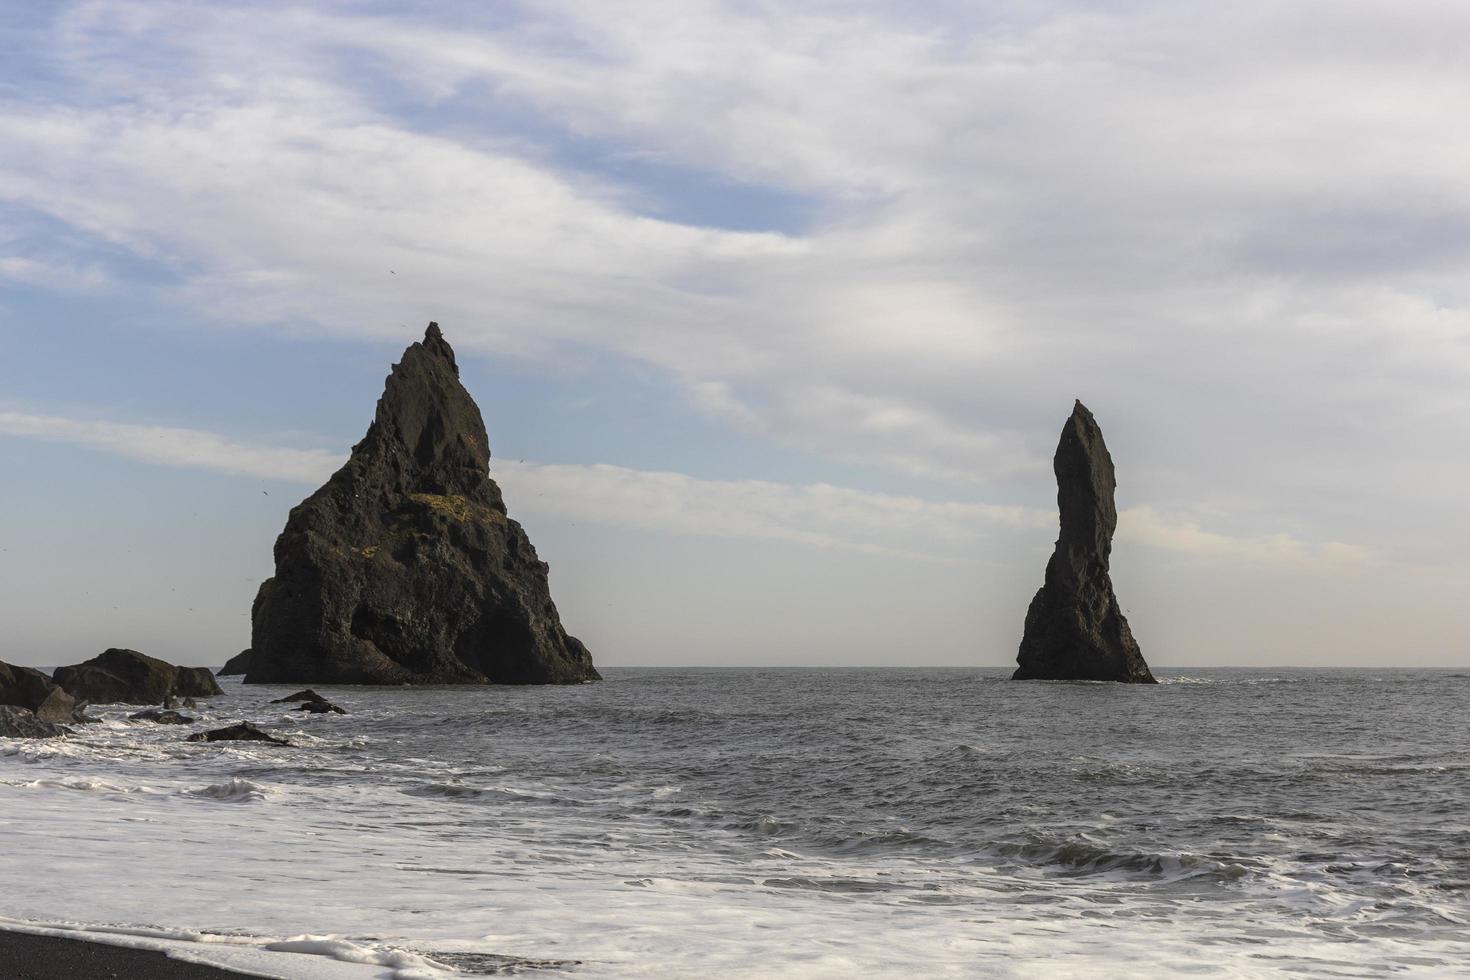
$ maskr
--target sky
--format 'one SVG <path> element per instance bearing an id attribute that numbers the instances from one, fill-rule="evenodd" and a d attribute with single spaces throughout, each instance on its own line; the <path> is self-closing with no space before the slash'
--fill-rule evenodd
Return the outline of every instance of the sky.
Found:
<path id="1" fill-rule="evenodd" d="M 564 623 L 602 665 L 1009 665 L 1057 531 L 1051 453 L 1075 397 L 1098 417 L 1119 473 L 1113 583 L 1152 665 L 1460 666 L 1470 662 L 1470 276 L 1470 4 L 1427 0 L 884 2 L 653 0 L 209 4 L 0 0 L 0 566 L 0 660 L 54 666 L 124 645 L 177 662 L 217 664 L 249 643 L 249 608 L 288 510 L 328 476 L 366 429 L 388 368 L 432 319 L 440 322 L 490 428 L 493 474 L 545 560 Z"/>

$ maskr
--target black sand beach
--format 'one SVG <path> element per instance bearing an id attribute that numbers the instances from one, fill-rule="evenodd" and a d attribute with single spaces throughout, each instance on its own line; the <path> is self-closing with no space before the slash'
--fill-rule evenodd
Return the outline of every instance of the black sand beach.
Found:
<path id="1" fill-rule="evenodd" d="M 0 931 L 0 976 L 7 980 L 135 980 L 142 977 L 151 980 L 237 980 L 248 975 L 222 969 L 174 960 L 159 952 L 96 943 L 75 939 Z"/>

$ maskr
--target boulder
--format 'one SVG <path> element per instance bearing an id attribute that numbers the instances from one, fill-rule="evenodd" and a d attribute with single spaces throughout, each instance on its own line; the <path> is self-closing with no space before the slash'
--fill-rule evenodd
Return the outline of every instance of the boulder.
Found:
<path id="1" fill-rule="evenodd" d="M 80 703 L 39 670 L 0 662 L 0 704 L 21 708 L 31 712 L 38 721 L 62 724 L 88 721 L 83 714 L 85 702 Z"/>
<path id="2" fill-rule="evenodd" d="M 247 673 L 251 652 L 249 648 L 228 659 L 221 669 L 217 672 L 219 676 L 243 675 Z"/>
<path id="3" fill-rule="evenodd" d="M 206 667 L 177 667 L 174 694 L 186 701 L 195 697 L 210 697 L 223 694 L 212 671 Z"/>
<path id="4" fill-rule="evenodd" d="M 127 716 L 130 720 L 151 721 L 158 724 L 178 725 L 183 724 L 192 724 L 196 719 L 181 714 L 177 711 L 170 709 L 150 708 Z"/>
<path id="5" fill-rule="evenodd" d="M 1116 599 L 1109 572 L 1111 545 L 1117 521 L 1114 467 L 1099 428 L 1091 413 L 1078 401 L 1064 427 L 1054 459 L 1060 517 L 1060 534 L 1046 569 L 1044 583 L 1029 606 L 1013 679 L 1087 680 L 1156 684 Z"/>
<path id="6" fill-rule="evenodd" d="M 323 700 L 318 701 L 307 701 L 302 703 L 297 710 L 309 713 L 331 713 L 346 714 L 346 710 L 329 701 Z"/>
<path id="7" fill-rule="evenodd" d="M 433 322 L 422 341 L 411 345 L 389 375 L 373 422 L 347 462 L 329 481 L 294 509 L 274 547 L 275 575 L 261 585 L 252 610 L 252 647 L 246 683 L 579 683 L 599 678 L 586 647 L 565 632 L 549 592 L 547 572 L 519 523 L 509 518 L 501 493 L 489 472 L 490 449 L 481 413 L 460 382 L 455 354 Z"/>
<path id="8" fill-rule="evenodd" d="M 313 690 L 307 689 L 279 699 L 275 699 L 270 703 L 283 703 L 302 702 L 297 710 L 312 713 L 332 713 L 347 714 L 345 710 L 323 697 Z"/>
<path id="9" fill-rule="evenodd" d="M 39 719 L 35 714 L 27 709 L 8 704 L 0 704 L 0 737 L 17 738 L 48 738 L 71 734 L 71 729 L 61 725 Z"/>
<path id="10" fill-rule="evenodd" d="M 243 722 L 224 728 L 191 734 L 187 737 L 188 742 L 245 741 L 261 741 L 284 745 L 291 745 L 288 741 L 273 736 L 261 730 L 249 722 Z"/>
<path id="11" fill-rule="evenodd" d="M 59 668 L 54 675 L 55 682 L 74 697 L 98 704 L 121 703 L 147 705 L 163 704 L 171 696 L 207 697 L 223 693 L 207 667 L 178 667 L 131 650 L 113 648 L 82 664 Z"/>
<path id="12" fill-rule="evenodd" d="M 326 702 L 326 699 L 312 689 L 306 689 L 281 698 L 273 699 L 270 703 L 315 702 Z"/>

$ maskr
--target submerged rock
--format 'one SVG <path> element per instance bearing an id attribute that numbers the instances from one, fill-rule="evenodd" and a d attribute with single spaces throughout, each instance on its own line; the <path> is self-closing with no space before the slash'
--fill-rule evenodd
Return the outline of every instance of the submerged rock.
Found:
<path id="1" fill-rule="evenodd" d="M 8 704 L 0 704 L 0 737 L 21 738 L 47 738 L 72 734 L 72 730 L 62 725 L 40 719 L 30 710 Z"/>
<path id="2" fill-rule="evenodd" d="M 128 715 L 129 720 L 151 721 L 160 724 L 169 724 L 173 725 L 186 724 L 192 724 L 196 719 L 181 714 L 177 711 L 170 709 L 151 708 Z"/>
<path id="3" fill-rule="evenodd" d="M 89 721 L 84 715 L 85 702 L 79 702 L 39 670 L 0 662 L 0 704 L 28 710 L 41 722 L 60 724 Z"/>
<path id="4" fill-rule="evenodd" d="M 328 713 L 347 714 L 346 710 L 332 702 L 324 700 L 303 702 L 296 710 L 308 713 Z"/>
<path id="5" fill-rule="evenodd" d="M 454 353 L 432 322 L 422 342 L 411 344 L 388 378 L 372 424 L 346 464 L 323 486 L 293 510 L 275 546 L 275 575 L 261 586 L 252 611 L 252 647 L 246 683 L 307 682 L 377 684 L 426 683 L 575 683 L 599 678 L 587 649 L 564 631 L 549 593 L 547 571 L 520 525 L 509 518 L 499 488 L 489 475 L 489 445 L 480 412 L 460 382 Z"/>
<path id="6" fill-rule="evenodd" d="M 281 703 L 306 702 L 326 702 L 325 698 L 313 690 L 308 688 L 290 695 L 277 699 L 273 699 L 270 703 L 277 704 Z"/>
<path id="7" fill-rule="evenodd" d="M 344 709 L 310 689 L 307 689 L 279 699 L 275 699 L 270 703 L 285 703 L 302 702 L 297 710 L 312 713 L 330 713 L 347 714 Z"/>
<path id="8" fill-rule="evenodd" d="M 206 697 L 223 694 L 209 669 L 201 667 L 178 667 L 131 650 L 113 648 L 82 664 L 58 668 L 54 675 L 55 682 L 71 695 L 95 704 L 121 703 L 147 705 L 164 704 L 170 696 L 191 697 Z"/>
<path id="9" fill-rule="evenodd" d="M 1111 545 L 1117 521 L 1113 464 L 1093 415 L 1078 401 L 1062 432 L 1054 460 L 1060 515 L 1060 534 L 1045 574 L 1045 582 L 1029 606 L 1014 679 L 1062 679 L 1155 683 L 1116 599 L 1108 571 Z"/>
<path id="10" fill-rule="evenodd" d="M 225 676 L 242 675 L 247 673 L 251 652 L 249 648 L 228 659 L 222 668 L 217 672 L 218 676 Z"/>
<path id="11" fill-rule="evenodd" d="M 248 722 L 243 722 L 224 728 L 202 732 L 197 732 L 188 736 L 187 742 L 211 742 L 236 740 L 268 742 L 283 745 L 291 745 L 288 741 L 272 736 Z"/>

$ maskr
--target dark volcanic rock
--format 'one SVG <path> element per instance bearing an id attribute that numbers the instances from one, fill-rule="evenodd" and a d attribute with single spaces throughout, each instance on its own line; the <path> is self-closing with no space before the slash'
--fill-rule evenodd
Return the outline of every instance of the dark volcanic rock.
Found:
<path id="1" fill-rule="evenodd" d="M 380 684 L 419 683 L 575 683 L 599 678 L 587 649 L 564 631 L 549 593 L 547 571 L 518 522 L 508 518 L 499 488 L 489 476 L 489 446 L 480 411 L 459 381 L 454 353 L 433 323 L 422 342 L 411 345 L 389 375 L 372 424 L 346 464 L 322 487 L 293 510 L 275 546 L 276 575 L 261 586 L 253 608 L 252 649 L 246 683 L 298 682 Z"/>
<path id="2" fill-rule="evenodd" d="M 309 713 L 331 713 L 346 714 L 346 710 L 329 701 L 324 700 L 303 702 L 297 710 Z"/>
<path id="3" fill-rule="evenodd" d="M 74 697 L 96 704 L 122 703 L 147 705 L 162 704 L 172 695 L 184 697 L 207 697 L 223 693 L 207 668 L 178 667 L 131 650 L 111 649 L 82 664 L 59 668 L 54 675 L 55 682 Z"/>
<path id="4" fill-rule="evenodd" d="M 302 702 L 297 710 L 312 713 L 332 713 L 347 714 L 344 709 L 323 697 L 313 690 L 307 689 L 282 698 L 275 699 L 270 703 L 283 703 Z"/>
<path id="5" fill-rule="evenodd" d="M 1115 597 L 1109 574 L 1111 544 L 1117 521 L 1113 464 L 1093 415 L 1078 401 L 1062 432 L 1054 460 L 1060 515 L 1060 534 L 1045 574 L 1045 582 L 1029 606 L 1014 679 L 1063 679 L 1155 683 Z"/>
<path id="6" fill-rule="evenodd" d="M 229 727 L 188 735 L 187 742 L 208 742 L 237 740 L 252 741 L 262 741 L 284 745 L 291 745 L 288 741 L 277 738 L 261 730 L 249 722 L 242 722 Z"/>
<path id="7" fill-rule="evenodd" d="M 274 699 L 269 703 L 316 702 L 327 702 L 325 698 L 313 690 L 308 688 L 290 695 L 278 699 Z"/>
<path id="8" fill-rule="evenodd" d="M 206 667 L 178 667 L 175 679 L 175 687 L 172 693 L 187 702 L 194 697 L 209 697 L 223 694 L 212 671 Z"/>
<path id="9" fill-rule="evenodd" d="M 35 714 L 27 709 L 7 704 L 0 704 L 0 737 L 23 738 L 46 738 L 72 734 L 71 730 L 64 726 L 39 719 Z"/>
<path id="10" fill-rule="evenodd" d="M 229 659 L 217 673 L 221 676 L 243 675 L 247 673 L 251 649 L 246 649 Z"/>
<path id="11" fill-rule="evenodd" d="M 195 719 L 181 714 L 177 710 L 168 709 L 150 708 L 127 716 L 131 720 L 150 721 L 160 724 L 192 724 Z"/>
<path id="12" fill-rule="evenodd" d="M 83 714 L 85 702 L 80 703 L 39 670 L 0 662 L 0 704 L 26 709 L 39 721 L 58 724 L 87 721 Z"/>

